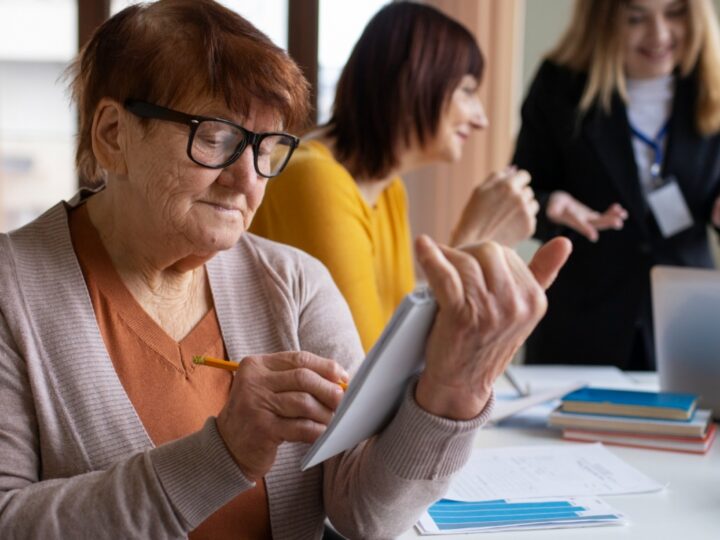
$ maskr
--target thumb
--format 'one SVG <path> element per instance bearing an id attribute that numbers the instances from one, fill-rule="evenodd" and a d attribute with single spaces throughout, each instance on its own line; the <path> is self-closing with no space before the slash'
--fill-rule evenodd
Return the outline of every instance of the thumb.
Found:
<path id="1" fill-rule="evenodd" d="M 567 260 L 572 250 L 572 244 L 567 238 L 561 237 L 557 237 L 543 245 L 540 248 L 535 254 L 528 266 L 538 282 L 544 289 L 548 289 L 555 280 L 560 270 Z"/>
<path id="2" fill-rule="evenodd" d="M 420 235 L 416 240 L 415 244 L 416 254 L 421 267 L 424 272 L 430 287 L 439 305 L 453 305 L 462 301 L 462 295 L 463 287 L 461 278 L 452 264 L 446 257 L 440 247 L 426 235 Z"/>

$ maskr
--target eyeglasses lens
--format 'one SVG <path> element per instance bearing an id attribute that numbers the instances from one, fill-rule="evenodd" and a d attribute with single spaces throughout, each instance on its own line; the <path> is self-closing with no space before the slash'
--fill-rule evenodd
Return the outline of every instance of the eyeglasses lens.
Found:
<path id="1" fill-rule="evenodd" d="M 238 151 L 243 150 L 246 143 L 245 134 L 231 125 L 221 122 L 207 120 L 202 122 L 198 125 L 195 133 L 191 150 L 193 159 L 206 166 L 215 167 L 221 166 L 228 162 Z M 271 177 L 276 175 L 284 168 L 294 148 L 294 142 L 292 138 L 281 134 L 268 134 L 261 137 L 258 150 L 253 149 L 258 171 L 262 176 Z"/>

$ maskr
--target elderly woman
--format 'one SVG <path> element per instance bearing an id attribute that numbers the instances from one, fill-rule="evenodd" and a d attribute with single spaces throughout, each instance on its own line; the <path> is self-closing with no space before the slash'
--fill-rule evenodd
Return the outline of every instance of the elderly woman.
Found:
<path id="1" fill-rule="evenodd" d="M 109 20 L 96 33 L 75 64 L 73 89 L 80 110 L 79 167 L 86 177 L 101 180 L 99 187 L 54 207 L 29 225 L 0 239 L 0 538 L 319 538 L 326 515 L 342 533 L 354 538 L 389 538 L 410 527 L 422 509 L 441 495 L 452 474 L 461 467 L 492 405 L 491 385 L 545 309 L 543 288 L 551 282 L 570 250 L 562 239 L 546 246 L 528 268 L 512 252 L 491 243 L 464 254 L 419 238 L 416 251 L 438 299 L 439 311 L 427 343 L 427 369 L 411 384 L 396 415 L 380 434 L 304 473 L 298 464 L 310 444 L 323 432 L 343 395 L 337 382 L 347 380 L 363 353 L 350 313 L 324 267 L 299 251 L 245 233 L 270 178 L 282 171 L 297 141 L 283 132 L 301 118 L 306 108 L 306 85 L 292 61 L 244 19 L 209 0 L 161 0 L 157 3 L 129 7 Z M 197 354 L 243 359 L 236 374 L 194 365 L 189 359 Z"/>

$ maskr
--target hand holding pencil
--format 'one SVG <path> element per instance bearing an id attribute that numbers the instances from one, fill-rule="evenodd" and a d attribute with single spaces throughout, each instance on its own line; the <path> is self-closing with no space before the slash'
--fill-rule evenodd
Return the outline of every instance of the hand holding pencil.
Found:
<path id="1" fill-rule="evenodd" d="M 202 357 L 201 363 L 235 371 L 227 403 L 217 418 L 218 431 L 244 474 L 251 480 L 259 480 L 267 473 L 275 460 L 278 446 L 284 442 L 301 442 L 312 443 L 324 432 L 343 396 L 343 390 L 339 383 L 348 381 L 348 375 L 338 362 L 305 352 L 285 352 L 270 354 L 249 356 L 238 362 Z"/>
<path id="2" fill-rule="evenodd" d="M 211 357 L 207 356 L 197 355 L 193 357 L 193 363 L 200 365 L 204 365 L 230 371 L 236 371 L 240 364 L 239 362 Z M 348 383 L 341 380 L 336 383 L 345 391 L 348 387 Z"/>

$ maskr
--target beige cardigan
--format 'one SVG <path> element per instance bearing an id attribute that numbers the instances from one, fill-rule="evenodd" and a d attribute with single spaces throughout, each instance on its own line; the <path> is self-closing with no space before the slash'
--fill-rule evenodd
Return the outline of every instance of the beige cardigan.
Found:
<path id="1" fill-rule="evenodd" d="M 60 203 L 31 224 L 0 238 L 0 538 L 138 538 L 145 539 L 182 538 L 212 513 L 252 484 L 241 474 L 217 432 L 214 418 L 210 418 L 200 432 L 154 448 L 122 386 L 106 351 L 69 236 L 66 205 L 78 204 Z M 474 421 L 455 422 L 427 414 L 415 404 L 410 388 L 396 417 L 381 434 L 303 474 L 298 465 L 308 445 L 284 443 L 266 480 L 272 529 L 274 539 L 320 538 L 325 515 L 349 538 L 390 538 L 411 527 L 421 511 L 443 493 L 451 475 L 465 463 L 476 431 L 488 417 L 490 406 Z M 240 359 L 248 354 L 303 349 L 338 360 L 351 371 L 363 355 L 347 306 L 320 262 L 295 249 L 245 234 L 235 248 L 219 254 L 206 265 L 225 344 L 231 357 Z"/>

